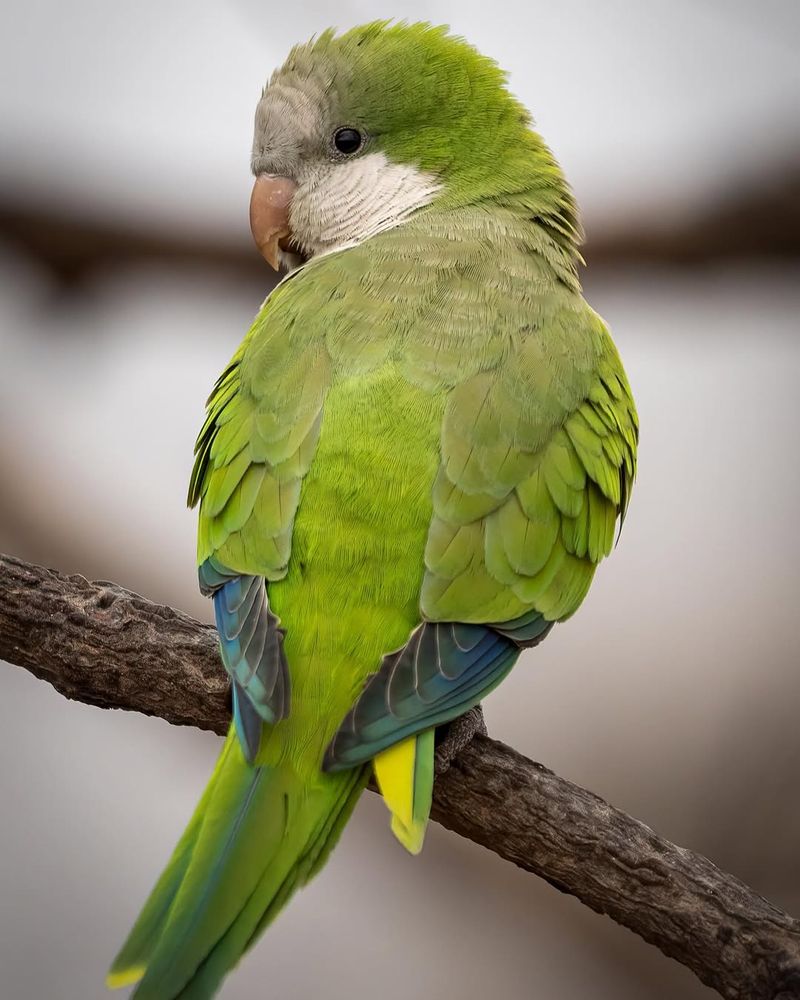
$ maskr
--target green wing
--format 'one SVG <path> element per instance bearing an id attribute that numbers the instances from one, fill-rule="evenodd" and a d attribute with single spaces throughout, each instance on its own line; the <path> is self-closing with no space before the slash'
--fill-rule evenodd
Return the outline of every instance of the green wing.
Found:
<path id="1" fill-rule="evenodd" d="M 523 647 L 541 642 L 554 622 L 571 616 L 585 597 L 598 563 L 612 548 L 617 521 L 623 519 L 635 473 L 638 425 L 634 402 L 620 361 L 603 323 L 581 300 L 575 309 L 561 307 L 541 329 L 530 333 L 499 366 L 473 375 L 452 390 L 444 413 L 440 465 L 433 493 L 433 515 L 427 543 L 421 601 L 422 622 L 403 649 L 386 656 L 339 729 L 326 754 L 325 768 L 332 771 L 356 765 L 405 737 L 453 719 L 475 704 L 507 675 Z"/>
<path id="2" fill-rule="evenodd" d="M 288 571 L 293 524 L 299 501 L 301 482 L 311 463 L 320 432 L 322 404 L 330 379 L 331 361 L 323 343 L 303 332 L 308 327 L 294 322 L 296 309 L 294 284 L 288 283 L 267 300 L 249 334 L 215 386 L 208 403 L 207 418 L 198 438 L 188 500 L 191 507 L 199 503 L 198 559 L 201 590 L 213 598 L 222 661 L 233 682 L 233 715 L 244 756 L 251 762 L 257 757 L 264 722 L 273 723 L 288 716 L 290 697 L 289 669 L 283 647 L 284 633 L 270 607 L 264 581 L 280 580 Z"/>
<path id="3" fill-rule="evenodd" d="M 576 311 L 561 309 L 542 331 L 525 339 L 513 356 L 497 369 L 474 376 L 453 390 L 444 417 L 441 464 L 433 495 L 434 512 L 426 552 L 426 570 L 421 599 L 423 616 L 434 621 L 507 622 L 534 610 L 551 622 L 568 618 L 583 601 L 598 563 L 612 549 L 617 519 L 624 516 L 635 473 L 638 422 L 630 389 L 616 350 L 601 319 L 582 302 Z"/>
<path id="4" fill-rule="evenodd" d="M 310 465 L 319 435 L 323 400 L 330 380 L 330 360 L 322 341 L 294 329 L 292 309 L 273 307 L 286 296 L 279 288 L 264 306 L 251 331 L 217 383 L 208 402 L 208 416 L 198 438 L 188 500 L 191 507 L 199 502 L 198 565 L 210 557 L 229 570 L 276 580 L 286 575 L 291 545 L 291 530 L 299 499 L 301 482 Z"/>

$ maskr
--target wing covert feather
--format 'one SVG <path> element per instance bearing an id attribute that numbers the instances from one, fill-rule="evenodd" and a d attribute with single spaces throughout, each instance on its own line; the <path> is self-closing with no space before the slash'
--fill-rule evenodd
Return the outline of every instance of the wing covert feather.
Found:
<path id="1" fill-rule="evenodd" d="M 197 442 L 189 496 L 190 505 L 199 504 L 198 564 L 212 556 L 229 569 L 274 580 L 286 575 L 291 548 L 291 533 L 302 481 L 311 464 L 320 432 L 323 400 L 331 378 L 331 361 L 323 340 L 312 338 L 313 330 L 302 333 L 285 321 L 286 309 L 274 311 L 271 297 L 262 309 L 250 333 L 213 390 L 208 403 L 208 415 Z"/>
<path id="2" fill-rule="evenodd" d="M 493 622 L 513 619 L 529 611 L 538 611 L 552 622 L 574 614 L 587 592 L 597 565 L 612 549 L 617 521 L 623 519 L 635 473 L 638 426 L 636 411 L 620 360 L 601 319 L 581 301 L 579 308 L 559 308 L 550 321 L 526 331 L 519 344 L 498 367 L 471 376 L 451 392 L 443 422 L 441 466 L 433 490 L 433 509 L 421 602 L 424 617 L 433 621 Z"/>

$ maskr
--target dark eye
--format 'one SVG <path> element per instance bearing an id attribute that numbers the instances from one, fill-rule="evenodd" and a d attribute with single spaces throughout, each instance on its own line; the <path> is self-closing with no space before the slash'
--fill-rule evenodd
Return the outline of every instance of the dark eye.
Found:
<path id="1" fill-rule="evenodd" d="M 362 135 L 358 130 L 348 127 L 344 127 L 339 129 L 334 133 L 333 140 L 336 149 L 342 154 L 349 155 L 357 151 L 362 146 Z"/>

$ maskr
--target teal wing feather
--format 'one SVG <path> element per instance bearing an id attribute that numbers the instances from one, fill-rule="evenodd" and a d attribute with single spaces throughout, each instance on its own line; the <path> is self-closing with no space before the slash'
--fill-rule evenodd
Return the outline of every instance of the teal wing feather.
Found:
<path id="1" fill-rule="evenodd" d="M 635 473 L 638 421 L 628 382 L 604 324 L 580 299 L 576 308 L 560 308 L 539 331 L 531 331 L 501 365 L 472 375 L 450 393 L 443 420 L 441 464 L 433 492 L 433 514 L 426 550 L 421 602 L 423 621 L 400 651 L 385 657 L 378 672 L 371 677 L 327 750 L 325 767 L 334 770 L 358 764 L 403 738 L 451 720 L 473 706 L 507 675 L 523 647 L 537 644 L 555 623 L 572 615 L 585 597 L 598 563 L 612 550 L 616 525 L 624 517 Z"/>
<path id="2" fill-rule="evenodd" d="M 289 685 L 288 666 L 284 648 L 284 632 L 279 626 L 279 620 L 270 610 L 263 577 L 236 573 L 225 569 L 212 556 L 199 566 L 200 592 L 212 597 L 223 665 L 231 678 L 234 721 L 246 759 L 252 763 L 258 751 L 263 722 L 274 723 L 289 716 Z"/>
<path id="3" fill-rule="evenodd" d="M 465 711 L 506 676 L 519 655 L 520 647 L 510 639 L 484 626 L 426 622 L 419 626 L 402 649 L 385 657 L 378 672 L 369 679 L 362 693 L 327 749 L 323 766 L 327 771 L 337 771 L 366 761 L 405 737 L 446 722 Z"/>

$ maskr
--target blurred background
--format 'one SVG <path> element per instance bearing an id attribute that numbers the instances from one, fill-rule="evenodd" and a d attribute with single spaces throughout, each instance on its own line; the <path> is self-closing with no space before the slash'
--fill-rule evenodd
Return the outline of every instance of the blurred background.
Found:
<path id="1" fill-rule="evenodd" d="M 112 580 L 207 619 L 210 609 L 194 589 L 194 514 L 183 508 L 193 446 L 206 396 L 269 287 L 270 275 L 250 244 L 247 220 L 251 118 L 262 83 L 292 44 L 333 23 L 343 28 L 380 16 L 446 22 L 500 62 L 564 166 L 585 212 L 586 296 L 610 323 L 638 399 L 642 428 L 640 476 L 623 536 L 579 615 L 529 655 L 485 707 L 490 733 L 641 818 L 668 838 L 702 852 L 793 913 L 800 913 L 800 693 L 798 473 L 800 318 L 800 10 L 795 0 L 564 0 L 560 2 L 312 2 L 278 6 L 246 0 L 136 4 L 89 0 L 5 0 L 0 99 L 0 549 L 62 570 Z M 433 826 L 421 858 L 409 859 L 391 838 L 382 802 L 367 794 L 330 864 L 226 983 L 225 998 L 485 998 L 556 1000 L 711 997 L 690 974 L 629 933 L 483 850 Z M 0 670 L 0 802 L 0 994 L 4 1000 L 100 1000 L 106 968 L 204 787 L 220 744 L 216 738 L 151 719 L 69 703 L 16 667 Z"/>

